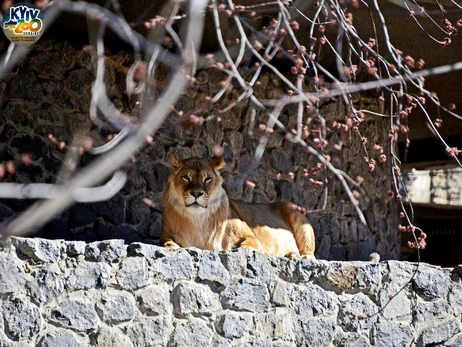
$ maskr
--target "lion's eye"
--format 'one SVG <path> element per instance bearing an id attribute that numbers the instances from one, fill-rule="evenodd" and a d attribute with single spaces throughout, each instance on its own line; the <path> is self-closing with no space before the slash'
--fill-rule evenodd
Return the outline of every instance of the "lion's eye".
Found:
<path id="1" fill-rule="evenodd" d="M 204 183 L 207 183 L 211 181 L 213 179 L 209 177 L 208 177 L 204 179 Z"/>
<path id="2" fill-rule="evenodd" d="M 190 180 L 188 176 L 186 174 L 184 177 L 183 175 L 183 180 L 187 182 L 190 182 Z"/>

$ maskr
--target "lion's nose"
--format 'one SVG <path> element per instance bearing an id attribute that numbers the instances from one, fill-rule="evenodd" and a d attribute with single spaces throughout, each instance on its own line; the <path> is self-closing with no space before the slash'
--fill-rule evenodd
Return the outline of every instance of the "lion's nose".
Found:
<path id="1" fill-rule="evenodd" d="M 190 191 L 190 193 L 193 197 L 197 199 L 198 198 L 204 194 L 202 191 Z"/>

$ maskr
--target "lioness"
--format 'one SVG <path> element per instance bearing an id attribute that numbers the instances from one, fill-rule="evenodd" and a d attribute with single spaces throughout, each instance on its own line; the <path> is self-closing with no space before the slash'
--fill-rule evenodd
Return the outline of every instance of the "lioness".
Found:
<path id="1" fill-rule="evenodd" d="M 160 245 L 171 248 L 186 247 L 195 247 L 208 250 L 229 250 L 235 248 L 241 248 L 255 250 L 267 254 L 291 257 L 314 258 L 315 242 L 313 228 L 305 217 L 294 204 L 285 202 L 253 204 L 229 199 L 225 191 L 222 187 L 223 180 L 218 170 L 224 166 L 225 162 L 221 156 L 208 159 L 191 158 L 182 160 L 175 154 L 171 154 L 171 173 L 164 189 L 162 198 L 164 206 L 162 232 Z"/>

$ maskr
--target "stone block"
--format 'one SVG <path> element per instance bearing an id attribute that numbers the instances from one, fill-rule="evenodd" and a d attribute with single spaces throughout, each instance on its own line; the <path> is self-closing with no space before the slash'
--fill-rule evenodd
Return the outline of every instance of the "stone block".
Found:
<path id="1" fill-rule="evenodd" d="M 134 303 L 132 299 L 127 295 L 111 294 L 106 294 L 96 305 L 96 310 L 98 314 L 102 321 L 109 325 L 113 325 L 132 320 L 135 316 L 136 308 Z"/>
<path id="2" fill-rule="evenodd" d="M 128 256 L 143 256 L 149 259 L 150 258 L 155 258 L 157 253 L 158 246 L 143 243 L 139 242 L 135 242 L 128 245 L 127 252 Z"/>
<path id="3" fill-rule="evenodd" d="M 369 297 L 360 292 L 361 293 L 356 294 L 350 299 L 342 303 L 340 309 L 340 321 L 345 330 L 352 332 L 358 332 L 370 329 L 377 319 L 377 314 L 378 309 Z"/>
<path id="4" fill-rule="evenodd" d="M 408 325 L 396 322 L 381 319 L 374 325 L 373 332 L 373 336 L 374 346 L 381 347 L 404 347 L 409 346 L 414 339 L 413 335 L 414 331 L 411 325 Z"/>
<path id="5" fill-rule="evenodd" d="M 153 265 L 154 272 L 161 274 L 164 278 L 169 279 L 174 279 L 181 280 L 192 279 L 194 275 L 195 270 L 192 258 L 187 252 L 181 252 L 178 254 L 159 259 L 156 259 Z"/>
<path id="6" fill-rule="evenodd" d="M 32 260 L 36 262 L 51 263 L 56 263 L 60 259 L 61 253 L 61 244 L 55 241 L 36 238 L 35 239 L 14 237 L 12 239 L 12 243 L 18 251 L 18 257 L 25 257 Z"/>
<path id="7" fill-rule="evenodd" d="M 105 263 L 97 262 L 93 262 L 81 261 L 71 273 L 68 279 L 68 282 L 71 288 L 78 289 L 105 288 L 110 280 L 110 273 L 111 269 L 109 265 Z"/>
<path id="8" fill-rule="evenodd" d="M 317 285 L 310 284 L 304 289 L 300 293 L 298 298 L 293 305 L 296 313 L 305 317 L 328 316 L 333 314 L 336 307 L 337 306 L 333 299 L 329 294 L 329 293 Z"/>
<path id="9" fill-rule="evenodd" d="M 24 293 L 26 284 L 24 267 L 19 265 L 18 263 L 11 259 L 5 257 L 0 258 L 0 294 L 17 293 Z"/>
<path id="10" fill-rule="evenodd" d="M 220 295 L 222 304 L 226 307 L 237 310 L 241 310 L 253 312 L 267 312 L 269 305 L 267 289 L 265 285 L 254 280 L 244 279 L 240 279 L 232 282 Z"/>
<path id="11" fill-rule="evenodd" d="M 60 296 L 65 290 L 64 281 L 60 275 L 50 270 L 41 268 L 36 271 L 32 272 L 32 280 L 26 284 L 31 296 L 36 302 L 42 303 L 46 303 Z"/>
<path id="12" fill-rule="evenodd" d="M 180 317 L 184 317 L 191 314 L 198 315 L 210 316 L 221 308 L 218 298 L 218 294 L 212 292 L 208 286 L 190 283 L 181 283 L 175 287 L 172 294 L 172 298 L 175 314 Z"/>
<path id="13" fill-rule="evenodd" d="M 129 337 L 125 335 L 117 329 L 105 328 L 101 328 L 98 332 L 96 339 L 96 343 L 98 347 L 134 347 L 133 343 L 130 341 Z M 60 346 L 65 346 L 64 344 Z"/>
<path id="14" fill-rule="evenodd" d="M 441 298 L 447 295 L 449 288 L 449 276 L 439 269 L 432 267 L 427 265 L 421 264 L 415 277 L 413 281 L 416 292 L 425 299 L 434 299 Z"/>
<path id="15" fill-rule="evenodd" d="M 261 341 L 278 341 L 295 342 L 294 314 L 293 316 L 290 311 L 285 309 L 279 309 L 274 312 L 256 315 L 255 320 L 255 330 L 254 334 L 257 339 Z"/>
<path id="16" fill-rule="evenodd" d="M 85 250 L 86 244 L 84 241 L 66 241 L 65 244 L 67 255 L 72 257 L 76 257 L 80 255 L 84 255 L 85 254 Z"/>
<path id="17" fill-rule="evenodd" d="M 131 257 L 123 260 L 120 265 L 119 269 L 116 276 L 118 284 L 125 290 L 133 290 L 138 289 L 145 286 L 149 284 L 149 271 L 148 264 L 145 258 Z"/>
<path id="18" fill-rule="evenodd" d="M 417 341 L 417 346 L 421 347 L 433 345 L 441 345 L 447 341 L 454 337 L 461 332 L 460 323 L 457 319 L 453 319 L 437 325 L 436 324 L 423 331 L 420 335 Z"/>
<path id="19" fill-rule="evenodd" d="M 124 333 L 129 337 L 132 343 L 136 347 L 144 347 L 165 346 L 169 338 L 169 323 L 165 318 L 161 317 L 153 317 L 155 318 L 148 319 L 128 325 L 123 328 Z M 193 347 L 193 344 L 189 345 Z"/>
<path id="20" fill-rule="evenodd" d="M 229 272 L 231 276 L 242 276 L 245 274 L 247 265 L 247 255 L 244 249 L 235 249 L 230 251 L 220 253 L 220 258 L 222 262 L 225 267 Z"/>
<path id="21" fill-rule="evenodd" d="M 259 252 L 251 252 L 248 256 L 247 260 L 246 275 L 247 278 L 252 278 L 260 282 L 267 283 L 271 281 L 275 278 L 276 271 L 272 265 L 269 257 Z"/>
<path id="22" fill-rule="evenodd" d="M 71 329 L 80 332 L 84 332 L 96 328 L 98 321 L 98 317 L 95 311 L 93 303 L 86 300 L 66 300 L 52 307 L 50 311 L 50 320 L 62 327 Z"/>
<path id="23" fill-rule="evenodd" d="M 171 345 L 172 347 L 189 346 L 207 346 L 211 345 L 213 334 L 209 327 L 208 327 L 204 321 L 197 319 L 191 318 L 188 320 L 182 320 L 177 322 L 175 328 Z"/>
<path id="24" fill-rule="evenodd" d="M 229 273 L 221 262 L 220 258 L 217 253 L 209 252 L 204 255 L 199 265 L 198 276 L 201 280 L 218 283 L 219 285 L 224 286 L 228 285 L 230 278 Z"/>
<path id="25" fill-rule="evenodd" d="M 163 316 L 168 314 L 171 312 L 170 295 L 167 286 L 159 285 L 150 285 L 136 292 L 138 304 L 139 302 L 139 307 L 144 314 L 157 316 L 155 315 Z"/>
<path id="26" fill-rule="evenodd" d="M 244 314 L 239 314 L 227 312 L 217 319 L 217 329 L 221 335 L 227 339 L 232 340 L 241 338 L 248 335 L 250 331 L 254 329 L 252 316 Z"/>
<path id="27" fill-rule="evenodd" d="M 64 347 L 62 346 L 71 347 L 84 347 L 85 343 L 78 341 L 76 337 L 73 333 L 68 331 L 63 330 L 61 331 L 56 331 L 49 333 L 43 337 L 40 341 L 38 345 L 40 347 Z"/>
<path id="28" fill-rule="evenodd" d="M 302 318 L 296 323 L 295 328 L 296 346 L 326 346 L 333 341 L 335 330 L 335 325 L 333 322 L 323 319 L 310 319 Z"/>
<path id="29" fill-rule="evenodd" d="M 39 332 L 42 322 L 42 320 L 39 307 L 26 300 L 16 297 L 12 297 L 3 302 L 3 314 L 5 333 L 11 339 L 17 341 L 31 339 Z"/>
<path id="30" fill-rule="evenodd" d="M 325 277 L 329 268 L 329 262 L 320 260 L 304 259 L 297 262 L 296 268 L 296 272 L 298 280 L 302 282 L 307 282 L 316 278 L 321 277 Z"/>
<path id="31" fill-rule="evenodd" d="M 126 247 L 124 244 L 124 240 L 106 240 L 108 241 L 94 242 L 87 244 L 85 251 L 85 256 L 86 260 L 96 262 L 100 262 L 113 263 L 118 261 L 123 258 L 127 255 Z"/>

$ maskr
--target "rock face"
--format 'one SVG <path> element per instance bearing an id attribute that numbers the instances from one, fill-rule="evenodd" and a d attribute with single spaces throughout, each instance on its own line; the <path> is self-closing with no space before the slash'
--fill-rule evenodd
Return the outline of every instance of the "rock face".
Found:
<path id="1" fill-rule="evenodd" d="M 0 300 L 0 345 L 5 346 L 275 346 L 427 346 L 432 345 L 459 346 L 462 339 L 461 307 L 462 285 L 459 267 L 452 271 L 424 264 L 389 261 L 377 263 L 285 259 L 241 250 L 220 253 L 193 249 L 169 250 L 139 243 L 125 246 L 116 241 L 95 242 L 77 247 L 74 242 L 37 240 L 34 245 L 48 245 L 32 248 L 30 239 L 15 238 L 0 245 L 0 275 L 3 285 Z M 106 255 L 100 257 L 86 250 L 104 250 Z M 56 262 L 45 261 L 55 256 Z"/>
<path id="2" fill-rule="evenodd" d="M 291 201 L 307 209 L 320 209 L 326 196 L 325 213 L 308 215 L 315 229 L 318 258 L 333 260 L 368 260 L 369 253 L 377 251 L 384 260 L 399 258 L 399 244 L 397 202 L 387 198 L 391 171 L 388 164 L 379 164 L 371 174 L 367 165 L 358 154 L 364 151 L 361 136 L 352 131 L 337 131 L 332 124 L 345 122 L 345 106 L 339 101 L 328 101 L 319 110 L 326 121 L 328 145 L 322 152 L 331 157 L 332 163 L 355 179 L 359 176 L 363 179 L 359 206 L 365 213 L 372 232 L 357 223 L 357 216 L 338 179 L 317 166 L 318 162 L 298 145 L 287 140 L 281 131 L 276 130 L 271 134 L 258 167 L 253 168 L 251 161 L 260 140 L 259 132 L 251 130 L 251 110 L 246 101 L 223 113 L 224 105 L 218 103 L 205 113 L 210 115 L 200 128 L 180 126 L 178 113 L 172 112 L 149 144 L 132 161 L 123 166 L 129 178 L 124 188 L 109 201 L 90 204 L 77 204 L 39 230 L 37 236 L 48 239 L 60 239 L 89 242 L 123 238 L 126 243 L 140 242 L 155 244 L 159 240 L 162 222 L 161 193 L 170 172 L 170 153 L 175 152 L 183 156 L 211 157 L 213 145 L 222 146 L 227 166 L 222 171 L 226 188 L 230 197 L 250 202 Z M 91 55 L 67 42 L 50 41 L 41 38 L 11 75 L 6 76 L 1 85 L 0 126 L 0 164 L 11 161 L 16 165 L 16 171 L 3 179 L 8 182 L 27 183 L 55 183 L 68 151 L 78 138 L 91 138 L 96 146 L 102 146 L 117 129 L 98 131 L 90 118 L 91 88 L 95 75 Z M 184 94 L 174 107 L 186 115 L 204 106 L 197 95 L 215 93 L 227 75 L 214 69 L 198 71 L 194 93 Z M 105 82 L 110 99 L 118 109 L 136 116 L 134 96 L 124 95 L 126 76 L 109 64 L 105 73 Z M 388 119 L 366 118 L 360 134 L 368 139 L 368 152 L 376 144 L 384 146 L 388 143 Z M 23 256 L 44 263 L 57 261 L 58 249 L 51 249 L 50 243 L 31 241 L 20 246 Z M 119 244 L 100 243 L 97 247 L 87 247 L 84 251 L 88 261 L 109 263 L 124 256 Z M 268 72 L 262 72 L 261 81 L 254 86 L 254 94 L 263 100 L 287 93 L 278 78 Z M 0 222 L 25 209 L 29 204 L 24 201 L 0 200 Z M 213 268 L 204 260 L 200 277 L 212 283 L 228 284 L 229 280 L 220 268 Z M 297 124 L 297 106 L 293 105 L 285 108 L 279 118 L 289 129 Z M 128 67 L 132 63 L 129 52 L 118 52 L 109 57 L 117 63 Z M 357 109 L 378 110 L 376 101 L 365 98 L 354 104 Z M 189 279 L 188 259 L 177 259 L 176 264 L 184 267 L 184 272 L 174 274 L 179 278 Z M 237 88 L 222 97 L 225 104 L 232 104 L 242 92 Z M 130 279 L 128 272 L 120 282 L 125 288 L 144 285 Z M 255 116 L 254 124 L 266 124 L 267 116 L 258 110 Z M 97 157 L 87 154 L 75 165 L 79 168 Z M 159 264 L 159 271 L 167 278 L 172 278 L 167 264 Z M 319 189 L 310 180 L 321 181 L 327 177 L 327 190 Z M 314 135 L 318 129 L 306 140 L 312 144 L 319 139 Z M 32 163 L 25 165 L 20 159 L 28 155 Z M 68 245 L 77 253 L 81 252 L 79 244 Z M 252 188 L 246 184 L 247 179 L 256 185 Z M 141 272 L 140 264 L 132 264 Z M 93 286 L 89 282 L 77 286 Z M 66 149 L 59 148 L 66 143 Z"/>

